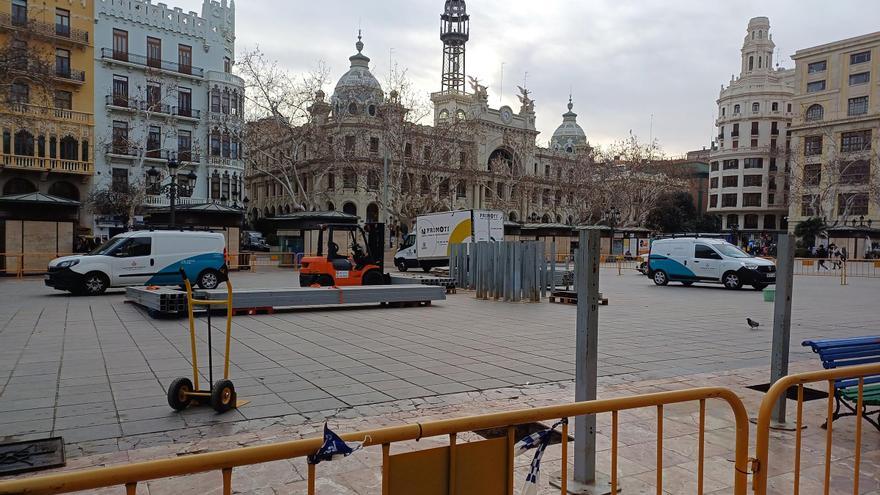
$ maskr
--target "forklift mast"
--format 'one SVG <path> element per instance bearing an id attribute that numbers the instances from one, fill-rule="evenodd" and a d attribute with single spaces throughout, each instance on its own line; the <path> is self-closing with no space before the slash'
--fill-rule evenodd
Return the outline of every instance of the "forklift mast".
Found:
<path id="1" fill-rule="evenodd" d="M 374 264 L 378 265 L 384 272 L 384 257 L 385 235 L 385 225 L 382 223 L 366 223 L 364 226 L 364 230 L 367 235 L 367 251 Z"/>

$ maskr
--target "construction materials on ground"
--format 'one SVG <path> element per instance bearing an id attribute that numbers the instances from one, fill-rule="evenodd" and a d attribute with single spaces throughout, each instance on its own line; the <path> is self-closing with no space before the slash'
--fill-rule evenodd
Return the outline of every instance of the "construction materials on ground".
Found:
<path id="1" fill-rule="evenodd" d="M 578 298 L 576 291 L 560 290 L 551 292 L 548 300 L 552 303 L 571 304 L 576 305 Z M 608 299 L 603 297 L 601 293 L 599 293 L 598 305 L 608 305 Z"/>
<path id="2" fill-rule="evenodd" d="M 266 308 L 287 308 L 313 306 L 333 306 L 355 304 L 392 304 L 415 303 L 428 305 L 434 300 L 445 300 L 445 289 L 439 286 L 413 285 L 380 285 L 368 286 L 273 288 L 239 289 L 233 292 L 233 309 Z M 209 300 L 218 300 L 224 297 L 223 290 L 198 290 L 193 293 L 200 299 Z"/>
<path id="3" fill-rule="evenodd" d="M 126 287 L 126 300 L 144 307 L 150 310 L 156 311 L 164 314 L 181 313 L 187 311 L 187 293 L 176 287 L 156 286 L 149 286 L 145 287 Z"/>
<path id="4" fill-rule="evenodd" d="M 477 299 L 491 299 L 518 302 L 524 300 L 538 303 L 545 295 L 551 280 L 551 272 L 545 260 L 545 243 L 538 241 L 504 241 L 502 242 L 484 242 L 450 245 L 450 255 L 449 259 L 450 275 L 458 286 L 475 290 Z"/>
<path id="5" fill-rule="evenodd" d="M 409 276 L 391 275 L 391 285 L 424 285 L 445 287 L 447 294 L 456 293 L 456 281 L 450 277 L 440 276 Z"/>

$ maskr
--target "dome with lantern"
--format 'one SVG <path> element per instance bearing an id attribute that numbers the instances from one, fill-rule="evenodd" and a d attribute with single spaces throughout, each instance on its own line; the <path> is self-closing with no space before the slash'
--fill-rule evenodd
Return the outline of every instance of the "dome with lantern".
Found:
<path id="1" fill-rule="evenodd" d="M 563 122 L 554 132 L 551 139 L 550 145 L 553 150 L 562 151 L 573 153 L 577 148 L 588 144 L 585 132 L 577 122 L 577 114 L 572 111 L 573 107 L 572 100 L 570 96 L 568 106 L 568 111 L 563 116 Z"/>
<path id="2" fill-rule="evenodd" d="M 359 31 L 356 45 L 357 53 L 349 58 L 351 65 L 349 70 L 339 79 L 331 99 L 332 110 L 335 117 L 360 116 L 376 116 L 379 105 L 384 102 L 384 93 L 379 82 L 372 74 L 369 69 L 370 58 L 361 53 L 364 47 Z"/>

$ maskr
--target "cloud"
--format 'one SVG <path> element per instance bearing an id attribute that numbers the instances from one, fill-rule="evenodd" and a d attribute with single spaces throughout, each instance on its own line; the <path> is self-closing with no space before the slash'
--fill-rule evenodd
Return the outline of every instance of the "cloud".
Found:
<path id="1" fill-rule="evenodd" d="M 793 67 L 790 55 L 803 48 L 876 31 L 880 10 L 877 0 L 851 0 L 839 3 L 822 0 L 741 0 L 737 2 L 682 0 L 545 0 L 470 0 L 471 37 L 467 47 L 467 72 L 489 85 L 490 104 L 496 108 L 502 102 L 518 109 L 514 91 L 526 79 L 537 103 L 539 142 L 544 144 L 561 121 L 571 87 L 579 121 L 593 144 L 608 144 L 627 135 L 629 129 L 646 139 L 651 133 L 671 155 L 707 146 L 715 132 L 713 125 L 719 86 L 740 70 L 740 50 L 749 17 L 769 16 L 782 66 Z M 347 70 L 359 25 L 364 31 L 365 53 L 371 57 L 374 74 L 383 82 L 387 77 L 390 58 L 407 68 L 416 87 L 426 95 L 439 89 L 441 60 L 439 21 L 443 0 L 328 0 L 320 3 L 283 0 L 239 0 L 236 4 L 237 51 L 258 46 L 292 70 L 305 72 L 321 59 L 331 67 L 333 82 Z M 200 0 L 179 1 L 184 10 L 199 10 Z M 501 62 L 504 66 L 502 96 Z"/>

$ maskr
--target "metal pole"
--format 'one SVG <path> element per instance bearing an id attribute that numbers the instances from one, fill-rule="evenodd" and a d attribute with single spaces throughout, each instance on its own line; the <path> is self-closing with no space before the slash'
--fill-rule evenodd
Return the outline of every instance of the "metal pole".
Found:
<path id="1" fill-rule="evenodd" d="M 595 230 L 580 232 L 578 256 L 576 263 L 578 296 L 577 311 L 576 356 L 576 379 L 575 398 L 577 402 L 595 400 L 597 391 L 598 308 L 600 232 Z M 575 482 L 587 484 L 596 481 L 596 415 L 577 416 L 575 422 L 574 477 Z"/>
<path id="2" fill-rule="evenodd" d="M 538 262 L 540 263 L 539 267 L 540 275 L 540 294 L 541 298 L 546 297 L 547 293 L 547 276 L 548 272 L 547 268 L 546 249 L 546 243 L 542 240 L 540 245 L 539 252 Z"/>
<path id="3" fill-rule="evenodd" d="M 794 239 L 790 234 L 780 234 L 778 238 L 777 253 L 777 270 L 776 277 L 772 343 L 771 372 L 771 384 L 775 382 L 788 374 L 791 322 L 791 306 L 793 285 Z M 773 409 L 772 419 L 779 423 L 785 423 L 786 409 L 786 398 L 784 394 Z"/>
<path id="4" fill-rule="evenodd" d="M 384 218 L 383 222 L 388 224 L 389 220 L 388 189 L 388 182 L 389 162 L 390 158 L 387 146 L 386 145 L 385 150 L 383 164 L 383 202 Z"/>
<path id="5" fill-rule="evenodd" d="M 555 238 L 551 243 L 550 266 L 550 291 L 551 295 L 556 289 L 556 260 L 557 254 L 556 247 L 556 243 Z"/>
<path id="6" fill-rule="evenodd" d="M 173 171 L 171 174 L 171 181 L 169 187 L 169 194 L 170 216 L 170 227 L 173 228 L 176 226 L 176 193 L 177 195 L 176 186 L 176 175 Z"/>

